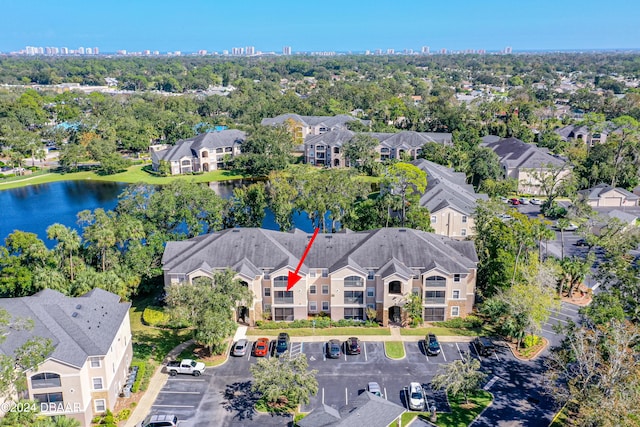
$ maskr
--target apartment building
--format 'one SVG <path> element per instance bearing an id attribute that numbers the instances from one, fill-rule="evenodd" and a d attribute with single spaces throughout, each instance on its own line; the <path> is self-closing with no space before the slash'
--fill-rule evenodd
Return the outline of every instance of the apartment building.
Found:
<path id="1" fill-rule="evenodd" d="M 284 114 L 273 118 L 266 118 L 261 121 L 262 126 L 271 126 L 286 125 L 292 127 L 292 131 L 295 138 L 300 141 L 304 140 L 308 135 L 319 135 L 333 130 L 342 129 L 347 130 L 347 123 L 351 122 L 358 121 L 367 126 L 371 125 L 369 120 L 362 120 L 352 116 L 343 114 L 334 116 L 301 116 L 297 114 Z"/>
<path id="2" fill-rule="evenodd" d="M 150 146 L 150 153 L 154 171 L 160 170 L 161 165 L 164 161 L 169 166 L 171 175 L 177 175 L 195 172 L 207 172 L 223 168 L 228 158 L 238 156 L 241 152 L 241 146 L 247 138 L 245 132 L 238 130 L 224 130 L 220 131 L 203 133 L 192 138 L 179 141 L 173 146 L 162 144 Z"/>
<path id="3" fill-rule="evenodd" d="M 95 289 L 79 297 L 71 298 L 49 288 L 29 297 L 0 299 L 0 308 L 6 310 L 13 318 L 30 319 L 35 327 L 28 330 L 11 330 L 0 346 L 0 351 L 10 355 L 28 340 L 37 336 L 51 341 L 55 349 L 44 362 L 34 371 L 27 372 L 27 398 L 37 401 L 42 414 L 51 416 L 63 415 L 79 420 L 82 426 L 90 426 L 92 418 L 114 408 L 119 394 L 125 384 L 132 356 L 131 334 L 129 316 L 130 302 L 121 302 L 119 296 L 100 289 Z"/>
<path id="4" fill-rule="evenodd" d="M 298 230 L 281 232 L 255 228 L 236 228 L 200 236 L 184 241 L 168 242 L 162 260 L 165 286 L 191 282 L 198 277 L 212 277 L 214 272 L 229 269 L 235 270 L 239 279 L 255 294 L 252 307 L 238 307 L 238 319 L 252 324 L 257 320 L 268 318 L 280 321 L 291 321 L 322 313 L 328 314 L 333 320 L 346 319 L 365 320 L 367 307 L 376 310 L 376 319 L 386 325 L 390 322 L 402 323 L 407 320 L 404 306 L 411 294 L 422 295 L 424 321 L 438 321 L 464 316 L 471 312 L 475 298 L 477 258 L 473 242 L 456 240 L 443 236 L 407 228 L 384 228 L 360 232 L 343 231 L 339 233 L 319 235 L 315 240 L 299 272 L 302 278 L 291 290 L 286 291 L 288 271 L 294 271 L 312 234 Z"/>

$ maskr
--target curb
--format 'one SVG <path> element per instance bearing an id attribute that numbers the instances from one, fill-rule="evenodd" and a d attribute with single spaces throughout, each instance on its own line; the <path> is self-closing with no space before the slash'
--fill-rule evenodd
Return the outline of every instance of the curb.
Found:
<path id="1" fill-rule="evenodd" d="M 507 346 L 514 357 L 516 359 L 522 362 L 527 362 L 536 360 L 549 346 L 550 344 L 548 339 L 544 337 L 540 337 L 543 341 L 544 345 L 531 357 L 529 358 L 524 358 L 517 355 L 515 353 L 513 349 L 509 344 L 505 345 Z"/>
<path id="2" fill-rule="evenodd" d="M 406 350 L 404 347 L 404 341 L 387 341 L 390 342 L 399 342 L 402 344 L 403 350 L 403 356 L 400 358 L 393 358 L 391 357 L 387 354 L 386 341 L 384 347 L 385 355 L 389 360 L 396 361 L 402 360 L 406 358 Z"/>
<path id="3" fill-rule="evenodd" d="M 490 408 L 495 400 L 495 398 L 494 394 L 487 390 L 483 390 L 486 392 L 490 394 L 492 398 L 488 405 L 478 414 L 476 416 L 469 425 L 470 426 L 478 420 L 486 410 Z"/>

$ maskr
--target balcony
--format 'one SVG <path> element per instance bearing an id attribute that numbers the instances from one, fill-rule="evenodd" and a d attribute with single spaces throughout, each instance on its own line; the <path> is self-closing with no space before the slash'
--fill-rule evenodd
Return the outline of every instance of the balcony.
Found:
<path id="1" fill-rule="evenodd" d="M 273 304 L 293 304 L 294 302 L 293 291 L 275 291 L 274 293 L 273 300 Z"/>
<path id="2" fill-rule="evenodd" d="M 425 298 L 423 302 L 425 305 L 432 304 L 445 304 L 445 298 L 434 297 L 432 298 Z"/>
<path id="3" fill-rule="evenodd" d="M 364 300 L 363 296 L 359 296 L 349 297 L 345 296 L 344 299 L 344 304 L 364 304 Z"/>

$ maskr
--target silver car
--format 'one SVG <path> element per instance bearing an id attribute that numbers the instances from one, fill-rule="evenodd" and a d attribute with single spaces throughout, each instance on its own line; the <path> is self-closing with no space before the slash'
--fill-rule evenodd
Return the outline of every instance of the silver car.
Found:
<path id="1" fill-rule="evenodd" d="M 235 356 L 245 356 L 248 348 L 248 340 L 246 339 L 240 339 L 234 344 L 232 355 Z"/>
<path id="2" fill-rule="evenodd" d="M 425 407 L 425 400 L 423 390 L 420 384 L 416 382 L 411 382 L 409 388 L 407 392 L 408 396 L 407 397 L 409 408 L 411 410 L 420 411 L 424 411 Z"/>
<path id="3" fill-rule="evenodd" d="M 369 382 L 367 386 L 367 391 L 368 391 L 373 394 L 374 394 L 379 397 L 382 397 L 381 389 L 378 383 L 376 382 Z"/>

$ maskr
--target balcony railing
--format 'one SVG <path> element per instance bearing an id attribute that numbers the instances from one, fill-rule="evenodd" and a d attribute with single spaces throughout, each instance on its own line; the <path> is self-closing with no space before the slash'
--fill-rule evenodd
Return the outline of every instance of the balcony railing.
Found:
<path id="1" fill-rule="evenodd" d="M 275 304 L 293 304 L 294 300 L 294 298 L 292 297 L 274 297 L 273 302 Z"/>
<path id="2" fill-rule="evenodd" d="M 364 302 L 364 298 L 361 296 L 357 297 L 344 297 L 344 304 L 363 304 Z"/>
<path id="3" fill-rule="evenodd" d="M 445 298 L 433 297 L 435 298 L 425 298 L 423 302 L 425 304 L 444 304 L 445 302 Z"/>

